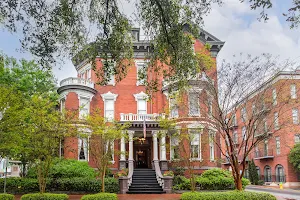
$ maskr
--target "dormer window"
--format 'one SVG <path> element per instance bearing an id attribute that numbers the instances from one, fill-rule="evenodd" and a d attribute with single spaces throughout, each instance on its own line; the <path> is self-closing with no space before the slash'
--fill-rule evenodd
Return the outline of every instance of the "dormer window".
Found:
<path id="1" fill-rule="evenodd" d="M 135 41 L 139 41 L 139 35 L 140 29 L 139 28 L 135 28 L 131 30 L 132 40 Z"/>

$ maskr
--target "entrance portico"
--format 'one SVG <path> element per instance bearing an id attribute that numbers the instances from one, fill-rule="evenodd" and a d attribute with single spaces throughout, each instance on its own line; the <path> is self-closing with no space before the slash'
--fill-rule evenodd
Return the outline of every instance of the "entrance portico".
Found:
<path id="1" fill-rule="evenodd" d="M 156 114 L 121 114 L 121 119 L 120 123 L 130 122 L 131 124 L 127 131 L 128 137 L 128 148 L 126 148 L 125 138 L 121 138 L 120 151 L 121 149 L 120 162 L 119 160 L 120 165 L 119 168 L 121 169 L 126 168 L 126 162 L 128 165 L 129 171 L 134 168 L 154 168 L 153 162 L 157 162 L 160 163 L 161 170 L 168 170 L 166 155 L 166 141 L 165 134 L 159 134 L 162 137 L 158 138 L 158 133 L 163 133 L 158 124 L 156 120 L 160 115 Z M 144 123 L 146 126 L 146 138 L 144 138 L 143 130 L 144 128 Z M 128 161 L 126 161 L 126 149 L 128 153 Z"/>

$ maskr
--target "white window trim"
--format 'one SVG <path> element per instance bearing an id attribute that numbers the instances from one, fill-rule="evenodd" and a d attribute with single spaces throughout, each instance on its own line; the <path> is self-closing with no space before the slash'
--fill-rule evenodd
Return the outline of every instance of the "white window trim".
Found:
<path id="1" fill-rule="evenodd" d="M 114 116 L 115 114 L 115 102 L 118 96 L 118 94 L 111 93 L 110 91 L 104 94 L 101 94 L 102 100 L 103 98 L 104 106 L 104 116 L 106 116 L 106 106 L 105 101 L 108 100 L 113 100 L 114 102 Z M 115 117 L 112 118 L 115 119 Z"/>
<path id="2" fill-rule="evenodd" d="M 199 145 L 198 158 L 191 158 L 190 156 L 190 161 L 202 161 L 202 145 L 201 147 L 202 140 L 201 135 L 202 137 L 203 129 L 201 128 L 197 128 L 193 127 L 195 128 L 188 128 L 188 132 L 189 136 L 190 134 L 194 134 L 190 132 L 194 130 L 199 130 Z M 192 141 L 189 142 L 191 143 Z M 190 145 L 192 144 L 188 144 Z"/>
<path id="3" fill-rule="evenodd" d="M 275 139 L 276 145 L 275 143 L 276 151 L 276 155 L 280 155 L 281 154 L 281 150 L 280 137 L 275 137 Z M 279 145 L 279 149 L 278 147 Z"/>
<path id="4" fill-rule="evenodd" d="M 111 74 L 111 78 L 113 78 L 106 84 L 109 85 L 115 86 L 116 84 L 115 79 L 115 75 L 113 74 Z M 106 60 L 105 59 L 101 59 L 102 67 L 104 64 L 102 63 Z M 116 62 L 114 60 L 113 66 L 114 64 L 114 68 L 116 66 Z M 111 59 L 107 59 L 108 62 L 112 60 Z M 110 81 L 114 80 L 113 81 L 113 82 Z"/>
<path id="5" fill-rule="evenodd" d="M 134 94 L 132 95 L 134 96 L 137 103 L 136 109 L 137 107 L 137 113 L 136 111 L 137 115 L 139 110 L 138 105 L 138 101 L 141 100 L 145 100 L 146 102 L 146 115 L 148 112 L 147 108 L 148 104 L 147 106 L 148 95 L 142 91 L 140 93 Z"/>
<path id="6" fill-rule="evenodd" d="M 198 113 L 191 113 L 190 97 L 191 94 L 195 94 L 200 95 L 200 93 L 196 92 L 189 92 L 188 95 L 188 101 L 189 113 L 188 115 L 192 117 L 200 117 L 201 115 L 200 106 L 199 97 L 197 102 L 198 106 L 198 111 L 199 109 Z"/>

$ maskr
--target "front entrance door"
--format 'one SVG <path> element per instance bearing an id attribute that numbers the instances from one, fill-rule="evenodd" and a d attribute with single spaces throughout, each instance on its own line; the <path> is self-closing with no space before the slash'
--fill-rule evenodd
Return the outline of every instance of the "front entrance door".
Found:
<path id="1" fill-rule="evenodd" d="M 146 149 L 140 149 L 136 151 L 137 164 L 137 168 L 148 168 L 148 150 Z"/>
<path id="2" fill-rule="evenodd" d="M 139 141 L 139 139 L 138 138 L 135 142 L 134 140 L 134 152 L 135 164 L 135 168 L 151 168 L 151 138 L 148 137 L 144 139 L 143 140 L 141 136 Z"/>

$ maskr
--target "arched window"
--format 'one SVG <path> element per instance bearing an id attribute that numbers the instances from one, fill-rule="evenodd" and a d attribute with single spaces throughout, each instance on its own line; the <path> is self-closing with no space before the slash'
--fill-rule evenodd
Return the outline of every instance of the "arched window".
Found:
<path id="1" fill-rule="evenodd" d="M 276 182 L 285 182 L 285 178 L 284 169 L 282 165 L 278 164 L 276 167 L 276 173 L 275 171 L 276 175 Z"/>
<path id="2" fill-rule="evenodd" d="M 264 169 L 264 181 L 267 182 L 271 182 L 272 181 L 271 174 L 271 167 L 267 165 L 266 165 Z"/>

